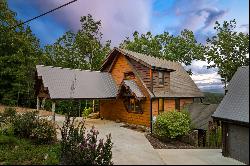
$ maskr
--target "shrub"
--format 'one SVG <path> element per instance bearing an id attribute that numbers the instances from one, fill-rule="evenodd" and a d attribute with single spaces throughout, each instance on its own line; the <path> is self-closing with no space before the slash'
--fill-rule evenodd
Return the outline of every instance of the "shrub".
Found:
<path id="1" fill-rule="evenodd" d="M 189 114 L 185 111 L 179 111 L 181 112 L 173 111 L 170 111 L 162 113 L 161 114 L 157 116 L 156 121 L 153 126 L 154 134 L 159 137 L 165 138 L 169 138 L 173 139 L 184 135 L 190 131 L 191 124 L 191 120 Z"/>
<path id="2" fill-rule="evenodd" d="M 16 115 L 16 109 L 15 108 L 7 107 L 7 109 L 6 107 L 2 113 L 0 113 L 1 120 L 0 121 L 0 122 L 4 122 L 8 121 L 12 122 Z"/>
<path id="3" fill-rule="evenodd" d="M 87 108 L 85 106 L 83 113 L 82 112 L 82 117 L 86 117 L 85 118 L 89 116 L 89 114 L 93 112 L 93 109 L 91 107 Z"/>
<path id="4" fill-rule="evenodd" d="M 210 124 L 206 133 L 206 142 L 207 140 L 206 145 L 207 147 L 216 148 L 220 148 L 222 143 L 221 140 L 222 142 L 222 130 L 221 126 L 219 126 L 216 124 L 212 122 L 210 122 Z"/>
<path id="5" fill-rule="evenodd" d="M 0 127 L 0 134 L 8 136 L 13 136 L 14 135 L 14 131 L 13 124 L 9 122 L 4 122 L 6 123 L 2 123 Z"/>
<path id="6" fill-rule="evenodd" d="M 7 107 L 6 107 L 3 112 L 2 114 L 1 112 L 1 116 L 4 117 L 15 117 L 16 115 L 16 109 L 15 108 Z"/>
<path id="7" fill-rule="evenodd" d="M 35 128 L 32 129 L 30 137 L 31 138 L 37 143 L 41 144 L 45 144 L 52 143 L 56 141 L 56 129 L 53 123 L 52 122 L 45 119 L 39 119 L 34 122 L 35 124 Z"/>
<path id="8" fill-rule="evenodd" d="M 36 126 L 35 121 L 37 117 L 36 116 L 38 112 L 36 111 L 32 111 L 34 112 L 27 112 L 21 115 L 18 115 L 16 116 L 14 122 L 13 120 L 14 134 L 15 135 L 21 138 L 29 138 L 32 132 L 32 131 Z"/>
<path id="9" fill-rule="evenodd" d="M 16 138 L 12 136 L 8 136 L 0 134 L 0 145 L 5 145 L 6 144 L 11 145 L 15 145 L 17 143 L 17 139 Z"/>
<path id="10" fill-rule="evenodd" d="M 78 165 L 83 164 L 92 165 L 111 165 L 113 164 L 111 160 L 112 158 L 112 153 L 111 149 L 113 144 L 111 141 L 111 137 L 110 133 L 107 137 L 106 142 L 103 141 L 103 139 L 100 139 L 98 144 L 97 137 L 99 133 L 93 126 L 89 133 L 85 136 L 85 129 L 84 122 L 81 121 L 76 127 L 74 123 L 75 118 L 71 121 L 69 117 L 65 116 L 65 121 L 62 128 L 61 129 L 61 134 L 62 138 L 61 143 L 61 164 L 69 164 Z"/>
<path id="11" fill-rule="evenodd" d="M 53 123 L 49 121 L 46 119 L 39 119 L 39 117 L 37 115 L 38 112 L 36 111 L 32 111 L 34 112 L 28 112 L 21 115 L 17 115 L 14 120 L 13 123 L 13 125 L 14 135 L 19 137 L 22 138 L 30 138 L 35 142 L 41 144 L 47 144 L 56 141 L 56 129 Z"/>

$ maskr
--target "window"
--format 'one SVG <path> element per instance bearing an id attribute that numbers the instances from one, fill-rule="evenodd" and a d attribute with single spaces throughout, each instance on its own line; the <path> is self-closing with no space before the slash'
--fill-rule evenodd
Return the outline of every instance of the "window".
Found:
<path id="1" fill-rule="evenodd" d="M 158 113 L 160 113 L 164 112 L 164 99 L 163 98 L 159 98 L 158 103 Z"/>
<path id="2" fill-rule="evenodd" d="M 134 97 L 126 97 L 124 100 L 124 104 L 128 112 L 138 113 L 142 113 L 142 110 L 140 101 L 136 100 Z"/>
<path id="3" fill-rule="evenodd" d="M 159 85 L 164 85 L 164 73 L 160 71 L 159 71 L 158 75 L 159 81 Z"/>
<path id="4" fill-rule="evenodd" d="M 180 110 L 180 100 L 181 99 L 177 98 L 175 100 L 175 108 L 176 110 Z"/>
<path id="5" fill-rule="evenodd" d="M 124 79 L 127 80 L 134 79 L 135 77 L 134 73 L 132 72 L 125 72 L 124 75 Z"/>

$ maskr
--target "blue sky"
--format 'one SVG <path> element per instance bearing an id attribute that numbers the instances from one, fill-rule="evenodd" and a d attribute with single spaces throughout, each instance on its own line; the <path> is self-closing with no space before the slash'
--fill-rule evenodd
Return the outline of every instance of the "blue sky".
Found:
<path id="1" fill-rule="evenodd" d="M 131 37 L 132 33 L 136 30 L 140 33 L 144 33 L 150 30 L 154 35 L 166 31 L 176 35 L 185 28 L 192 30 L 195 34 L 198 41 L 204 43 L 206 38 L 216 33 L 213 29 L 214 23 L 217 19 L 220 23 L 225 20 L 229 20 L 236 19 L 237 25 L 237 31 L 245 32 L 249 32 L 249 0 L 163 0 L 81 0 L 78 1 L 65 7 L 29 23 L 34 34 L 39 38 L 42 47 L 47 44 L 52 44 L 62 35 L 68 30 L 77 31 L 81 25 L 79 21 L 81 16 L 91 13 L 96 20 L 101 20 L 102 24 L 103 40 L 112 40 L 112 46 L 118 46 L 121 41 L 127 37 Z M 16 12 L 18 19 L 27 20 L 70 1 L 71 0 L 8 0 L 10 9 Z M 222 87 L 222 85 L 218 86 L 220 82 L 220 77 L 216 74 L 216 70 L 205 70 L 206 62 L 193 62 L 192 69 L 196 71 L 196 76 L 192 77 L 201 88 L 214 88 Z M 206 87 L 203 83 L 209 85 Z M 203 82 L 198 82 L 203 79 Z"/>

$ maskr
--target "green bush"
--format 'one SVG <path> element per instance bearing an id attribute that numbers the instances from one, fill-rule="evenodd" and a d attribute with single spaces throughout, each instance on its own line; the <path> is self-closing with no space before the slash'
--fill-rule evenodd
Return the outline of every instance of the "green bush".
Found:
<path id="1" fill-rule="evenodd" d="M 14 135 L 14 131 L 13 124 L 9 122 L 4 122 L 6 123 L 2 123 L 0 127 L 0 134 L 8 136 L 13 136 Z"/>
<path id="2" fill-rule="evenodd" d="M 93 109 L 91 107 L 87 108 L 85 106 L 83 113 L 82 112 L 82 117 L 86 117 L 85 118 L 89 116 L 89 114 L 93 112 Z"/>
<path id="3" fill-rule="evenodd" d="M 212 148 L 220 148 L 222 145 L 222 130 L 221 126 L 217 126 L 217 125 L 213 123 L 212 122 L 210 126 L 209 124 L 209 127 L 206 133 L 206 146 Z"/>
<path id="4" fill-rule="evenodd" d="M 47 144 L 56 141 L 56 129 L 53 123 L 49 121 L 46 119 L 39 119 L 38 115 L 36 114 L 39 112 L 35 111 L 32 111 L 34 112 L 28 112 L 21 115 L 17 115 L 14 120 L 13 123 L 13 125 L 14 135 L 19 137 L 22 138 L 29 138 L 33 140 L 35 142 L 39 144 Z"/>
<path id="5" fill-rule="evenodd" d="M 1 121 L 0 119 L 0 123 L 1 123 L 9 121 L 12 122 L 16 115 L 16 109 L 15 108 L 7 107 L 7 109 L 6 107 L 2 113 L 0 113 Z"/>
<path id="6" fill-rule="evenodd" d="M 32 111 L 34 112 L 27 112 L 21 115 L 17 115 L 15 118 L 15 120 L 13 122 L 14 131 L 14 135 L 15 135 L 21 138 L 29 138 L 32 133 L 32 131 L 36 126 L 35 122 L 37 118 L 37 116 L 36 118 L 38 112 L 36 111 Z"/>
<path id="7" fill-rule="evenodd" d="M 1 112 L 1 116 L 4 117 L 15 117 L 16 115 L 16 109 L 11 107 L 6 107 L 3 112 L 2 114 Z"/>
<path id="8" fill-rule="evenodd" d="M 94 126 L 90 131 L 90 133 L 85 134 L 85 129 L 84 122 L 80 122 L 76 127 L 74 123 L 74 118 L 71 122 L 70 117 L 66 116 L 65 121 L 62 128 L 61 129 L 61 134 L 62 138 L 61 143 L 61 160 L 60 164 L 75 165 L 111 165 L 113 164 L 111 160 L 112 158 L 112 153 L 111 149 L 113 144 L 111 141 L 111 135 L 109 134 L 105 142 L 101 139 L 97 142 L 97 137 L 99 133 L 98 131 L 94 129 Z"/>
<path id="9" fill-rule="evenodd" d="M 6 145 L 6 144 L 10 145 L 14 145 L 18 142 L 16 138 L 12 136 L 8 136 L 0 134 L 0 145 Z"/>
<path id="10" fill-rule="evenodd" d="M 52 143 L 56 141 L 56 129 L 53 123 L 52 122 L 45 119 L 39 119 L 34 122 L 35 124 L 35 128 L 32 129 L 30 137 L 33 140 L 37 143 L 42 144 L 47 144 Z"/>
<path id="11" fill-rule="evenodd" d="M 190 131 L 191 124 L 191 120 L 189 115 L 187 111 L 180 111 L 180 112 L 173 110 L 175 111 L 172 111 L 164 112 L 157 116 L 156 121 L 153 126 L 153 131 L 156 136 L 164 138 L 168 138 L 173 139 L 182 136 L 186 134 Z"/>

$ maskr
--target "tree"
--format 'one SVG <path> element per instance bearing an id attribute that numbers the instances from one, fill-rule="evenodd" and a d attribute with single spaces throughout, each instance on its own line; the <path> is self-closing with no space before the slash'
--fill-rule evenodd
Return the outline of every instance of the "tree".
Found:
<path id="1" fill-rule="evenodd" d="M 45 46 L 45 52 L 47 55 L 47 60 L 45 61 L 45 65 L 61 66 L 62 67 L 68 68 L 87 69 L 87 62 L 84 57 L 83 58 L 77 46 L 77 45 L 75 41 L 76 39 L 76 34 L 70 31 L 67 31 L 63 36 L 58 39 L 57 40 L 53 45 L 49 45 Z"/>
<path id="2" fill-rule="evenodd" d="M 81 28 L 78 32 L 76 38 L 76 43 L 82 55 L 83 55 L 88 59 L 89 69 L 94 70 L 99 70 L 100 67 L 105 57 L 108 53 L 110 50 L 110 45 L 111 41 L 107 41 L 102 44 L 102 35 L 103 35 L 100 31 L 101 25 L 101 21 L 95 21 L 92 16 L 89 13 L 87 16 L 83 16 L 80 21 L 81 23 Z"/>
<path id="3" fill-rule="evenodd" d="M 153 36 L 150 31 L 145 34 L 141 34 L 139 37 L 139 34 L 136 30 L 133 35 L 133 41 L 128 38 L 121 43 L 120 46 L 122 48 L 141 53 L 150 55 L 172 61 L 183 63 L 186 65 L 190 65 L 193 59 L 194 60 L 204 60 L 204 46 L 196 41 L 193 32 L 186 29 L 182 31 L 180 35 L 176 36 L 171 35 L 167 32 L 165 32 L 161 34 Z"/>
<path id="4" fill-rule="evenodd" d="M 16 14 L 8 8 L 6 0 L 0 1 L 0 12 L 1 10 L 0 19 L 0 81 L 0 102 L 6 104 L 18 105 L 23 105 L 28 106 L 32 105 L 34 97 L 34 80 L 35 64 L 37 64 L 42 53 L 39 44 L 39 40 L 33 35 L 31 30 L 29 26 L 21 25 L 16 27 L 14 26 L 22 22 L 15 18 Z"/>
<path id="5" fill-rule="evenodd" d="M 217 21 L 216 21 L 214 29 L 217 31 L 217 35 L 207 39 L 206 55 L 207 57 L 208 63 L 213 62 L 215 63 L 211 65 L 210 64 L 209 68 L 214 67 L 218 67 L 218 74 L 222 77 L 225 84 L 229 82 L 233 76 L 234 74 L 240 66 L 249 65 L 249 58 L 247 55 L 249 52 L 249 34 L 247 34 L 240 32 L 239 33 L 233 30 L 236 28 L 236 21 L 234 20 L 228 21 L 230 22 L 225 21 L 222 25 Z"/>
<path id="6" fill-rule="evenodd" d="M 110 41 L 102 42 L 102 34 L 100 31 L 101 25 L 101 21 L 95 21 L 91 15 L 81 17 L 81 28 L 76 33 L 72 32 L 67 32 L 61 37 L 52 45 L 48 45 L 44 48 L 47 55 L 48 64 L 50 62 L 57 66 L 72 68 L 85 69 L 98 70 L 100 67 L 105 57 L 110 50 Z"/>

